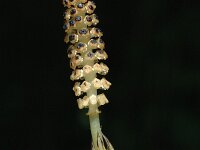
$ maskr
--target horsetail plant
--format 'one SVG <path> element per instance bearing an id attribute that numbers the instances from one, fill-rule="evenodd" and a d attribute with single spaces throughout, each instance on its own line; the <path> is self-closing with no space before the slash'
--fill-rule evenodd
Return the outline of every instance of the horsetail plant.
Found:
<path id="1" fill-rule="evenodd" d="M 101 38 L 103 34 L 100 29 L 95 27 L 99 22 L 98 18 L 94 12 L 96 6 L 93 1 L 87 0 L 63 0 L 63 4 L 66 9 L 64 16 L 65 21 L 63 27 L 66 33 L 64 41 L 70 45 L 68 49 L 68 56 L 70 59 L 70 66 L 73 70 L 73 71 L 70 77 L 71 80 L 79 80 L 75 84 L 73 88 L 75 95 L 79 97 L 77 102 L 79 109 L 88 108 L 89 110 L 87 114 L 89 116 L 90 126 L 92 138 L 92 150 L 114 150 L 112 145 L 102 132 L 100 127 L 99 114 L 100 112 L 98 108 L 99 106 L 104 105 L 109 102 L 104 94 L 98 94 L 97 91 L 99 89 L 107 90 L 112 84 L 104 78 L 98 79 L 96 75 L 106 75 L 109 70 L 108 66 L 102 62 L 100 63 L 99 61 L 108 59 L 108 57 L 105 51 L 104 52 L 105 44 Z M 83 94 L 84 96 L 80 98 Z"/>

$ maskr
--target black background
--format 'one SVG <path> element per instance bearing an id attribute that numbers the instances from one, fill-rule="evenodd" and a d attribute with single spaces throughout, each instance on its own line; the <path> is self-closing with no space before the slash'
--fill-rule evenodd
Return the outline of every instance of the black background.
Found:
<path id="1" fill-rule="evenodd" d="M 96 12 L 100 20 L 99 26 L 104 33 L 104 39 L 109 57 L 107 64 L 110 68 L 110 72 L 107 77 L 112 83 L 112 88 L 106 94 L 110 101 L 109 105 L 102 107 L 101 122 L 103 131 L 117 150 L 200 150 L 200 48 L 200 7 L 194 1 L 184 0 L 128 0 L 124 1 L 116 0 L 96 0 L 97 7 Z M 5 150 L 86 150 L 90 149 L 91 140 L 88 119 L 85 114 L 87 110 L 80 111 L 77 107 L 76 99 L 72 90 L 73 82 L 69 80 L 71 71 L 66 53 L 67 46 L 63 43 L 64 33 L 62 28 L 63 22 L 63 7 L 61 0 L 19 0 L 17 1 L 1 1 L 0 42 L 1 69 L 0 98 L 0 142 L 0 149 Z"/>

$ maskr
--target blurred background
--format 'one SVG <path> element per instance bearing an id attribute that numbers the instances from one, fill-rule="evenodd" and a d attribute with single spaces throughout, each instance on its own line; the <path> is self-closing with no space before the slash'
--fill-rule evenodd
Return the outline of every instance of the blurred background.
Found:
<path id="1" fill-rule="evenodd" d="M 99 26 L 104 33 L 103 39 L 106 43 L 106 48 L 109 58 L 106 63 L 110 68 L 110 72 L 106 78 L 112 82 L 112 87 L 106 93 L 110 103 L 101 108 L 102 112 L 101 117 L 102 129 L 117 150 L 200 150 L 200 46 L 200 14 L 199 5 L 192 0 L 128 0 L 124 1 L 114 0 L 94 0 L 97 5 L 96 13 L 100 20 Z M 73 83 L 69 78 L 71 71 L 66 51 L 67 47 L 63 41 L 64 36 L 63 25 L 63 8 L 61 0 L 43 0 L 35 1 L 20 0 L 16 1 L 1 1 L 0 46 L 1 65 L 0 100 L 0 149 L 5 150 L 90 150 L 91 140 L 88 119 L 85 114 L 87 110 L 78 110 L 76 99 L 72 90 Z"/>

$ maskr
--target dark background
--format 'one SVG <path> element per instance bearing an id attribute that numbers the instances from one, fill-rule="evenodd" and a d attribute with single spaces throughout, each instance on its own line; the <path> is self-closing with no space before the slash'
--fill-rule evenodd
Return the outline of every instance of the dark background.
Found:
<path id="1" fill-rule="evenodd" d="M 106 94 L 111 103 L 102 108 L 101 120 L 103 131 L 117 150 L 200 150 L 200 46 L 200 7 L 194 1 L 184 0 L 128 0 L 124 1 L 116 0 L 96 0 L 97 7 L 96 12 L 100 19 L 99 27 L 104 31 L 104 39 L 109 57 L 107 64 L 110 68 L 110 72 L 107 78 L 113 83 L 112 87 Z M 66 56 L 66 46 L 63 42 L 64 32 L 62 28 L 63 22 L 63 8 L 60 0 L 26 0 L 10 1 L 1 1 L 0 42 L 1 69 L 0 98 L 0 150 L 7 150 L 89 150 L 91 142 L 90 132 L 86 110 L 82 111 L 78 110 L 75 97 L 72 90 L 73 82 L 69 80 L 70 73 L 69 62 Z"/>

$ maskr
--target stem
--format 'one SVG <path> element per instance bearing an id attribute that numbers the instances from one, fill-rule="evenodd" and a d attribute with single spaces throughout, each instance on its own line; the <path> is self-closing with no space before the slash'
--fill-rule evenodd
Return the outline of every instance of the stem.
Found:
<path id="1" fill-rule="evenodd" d="M 89 115 L 90 126 L 92 138 L 93 143 L 95 150 L 99 150 L 97 145 L 98 141 L 98 134 L 101 133 L 100 122 L 99 117 L 98 104 L 92 105 L 91 103 L 89 106 L 88 116 Z M 90 74 L 85 76 L 85 80 L 91 83 L 96 77 L 96 73 L 94 72 L 90 73 Z M 87 92 L 87 96 L 89 97 L 93 95 L 97 96 L 97 89 L 95 89 L 92 85 L 91 87 Z M 88 61 L 84 63 L 91 66 L 93 66 L 94 62 L 95 61 Z"/>
<path id="2" fill-rule="evenodd" d="M 96 105 L 94 105 L 89 107 L 89 111 L 90 115 L 89 113 L 90 126 L 92 138 L 92 141 L 93 145 L 92 150 L 114 150 L 114 149 L 112 145 L 102 132 L 101 130 L 99 116 L 99 112 L 95 110 L 98 110 L 98 106 Z M 90 113 L 93 112 L 95 113 Z"/>
<path id="3" fill-rule="evenodd" d="M 100 123 L 98 111 L 97 113 L 96 110 L 96 108 L 92 108 L 93 107 L 95 106 L 93 106 L 89 108 L 89 112 L 90 112 L 94 110 L 95 111 L 95 112 L 90 114 L 89 117 L 90 122 L 90 126 L 92 138 L 93 143 L 95 150 L 98 150 L 97 144 L 98 142 L 98 134 L 101 133 Z M 90 109 L 94 109 L 92 110 Z"/>

